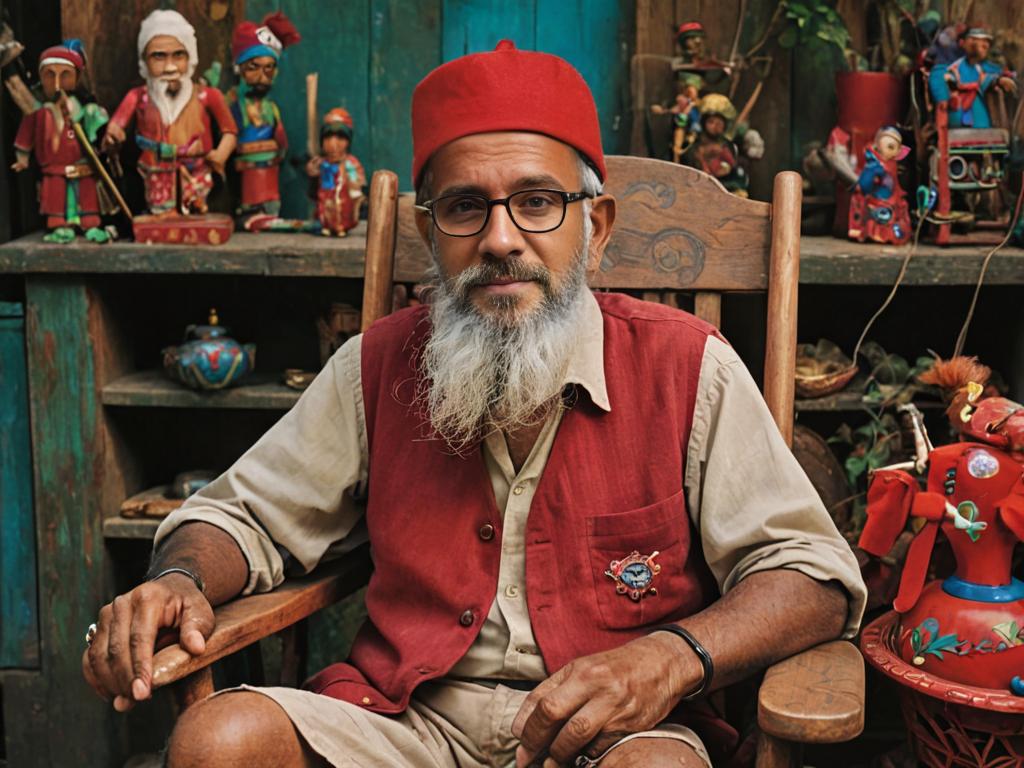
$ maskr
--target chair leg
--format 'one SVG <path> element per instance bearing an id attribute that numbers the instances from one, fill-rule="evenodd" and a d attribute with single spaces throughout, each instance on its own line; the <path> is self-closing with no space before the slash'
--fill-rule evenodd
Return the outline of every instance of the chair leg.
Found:
<path id="1" fill-rule="evenodd" d="M 194 672 L 181 680 L 173 684 L 173 693 L 179 711 L 179 715 L 193 704 L 211 695 L 214 691 L 212 668 L 208 666 Z"/>
<path id="2" fill-rule="evenodd" d="M 756 763 L 756 768 L 801 768 L 802 762 L 802 745 L 800 744 L 783 740 L 761 731 L 758 736 Z"/>

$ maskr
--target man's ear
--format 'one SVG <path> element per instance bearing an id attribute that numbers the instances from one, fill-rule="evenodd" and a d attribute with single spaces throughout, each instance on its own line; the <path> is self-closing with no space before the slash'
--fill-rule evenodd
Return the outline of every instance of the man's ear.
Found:
<path id="1" fill-rule="evenodd" d="M 592 273 L 597 271 L 602 260 L 606 246 L 610 239 L 616 215 L 616 201 L 614 197 L 608 194 L 602 194 L 594 199 L 591 203 L 590 218 L 592 226 L 592 233 L 588 258 L 587 271 Z"/>

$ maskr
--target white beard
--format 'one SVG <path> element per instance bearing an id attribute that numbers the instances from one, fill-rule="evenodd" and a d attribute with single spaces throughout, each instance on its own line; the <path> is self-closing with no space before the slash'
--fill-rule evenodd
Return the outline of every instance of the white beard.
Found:
<path id="1" fill-rule="evenodd" d="M 525 266 L 520 261 L 493 262 L 469 268 L 450 279 L 436 278 L 430 308 L 432 332 L 422 352 L 416 399 L 434 432 L 457 454 L 495 430 L 510 432 L 542 422 L 561 401 L 562 390 L 571 356 L 580 343 L 588 287 L 586 283 L 586 255 L 589 250 L 589 232 L 585 232 L 583 243 L 557 294 L 550 287 L 550 275 L 546 269 Z M 546 293 L 541 304 L 519 319 L 514 301 L 492 303 L 492 314 L 482 315 L 468 298 L 469 289 L 500 274 L 538 280 Z"/>
<path id="2" fill-rule="evenodd" d="M 170 126 L 179 116 L 190 100 L 193 90 L 193 81 L 187 77 L 182 77 L 180 81 L 181 86 L 177 93 L 172 96 L 168 91 L 168 82 L 158 78 L 147 78 L 147 90 L 151 101 L 158 110 L 164 126 Z"/>

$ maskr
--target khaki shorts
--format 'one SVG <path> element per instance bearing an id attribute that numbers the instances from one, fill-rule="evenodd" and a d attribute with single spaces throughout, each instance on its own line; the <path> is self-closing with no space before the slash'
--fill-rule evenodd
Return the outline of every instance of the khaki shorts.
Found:
<path id="1" fill-rule="evenodd" d="M 350 703 L 306 691 L 291 688 L 242 686 L 231 690 L 245 690 L 265 694 L 283 708 L 311 748 L 337 768 L 474 768 L 514 766 L 517 741 L 511 733 L 511 723 L 528 693 L 499 685 L 494 688 L 466 681 L 444 679 L 423 684 L 416 691 L 406 711 L 394 716 L 377 714 Z M 687 743 L 711 766 L 710 760 L 703 744 L 695 732 L 685 726 L 665 724 L 652 731 L 626 737 L 622 742 L 645 736 L 676 739 Z M 597 766 L 613 747 L 594 761 L 581 760 L 581 766 Z"/>

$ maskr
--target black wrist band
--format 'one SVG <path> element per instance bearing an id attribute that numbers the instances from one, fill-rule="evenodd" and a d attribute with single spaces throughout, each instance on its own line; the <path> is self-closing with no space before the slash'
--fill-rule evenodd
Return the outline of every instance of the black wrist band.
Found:
<path id="1" fill-rule="evenodd" d="M 203 580 L 195 573 L 182 567 L 169 567 L 146 579 L 148 581 L 154 581 L 166 575 L 174 573 L 180 573 L 191 578 L 198 590 L 205 596 L 205 585 Z"/>
<path id="2" fill-rule="evenodd" d="M 672 633 L 682 638 L 692 649 L 700 661 L 703 671 L 703 679 L 697 689 L 681 697 L 680 701 L 689 701 L 707 692 L 710 688 L 714 672 L 714 666 L 710 653 L 685 629 L 672 623 L 653 628 L 652 633 L 662 631 Z"/>

